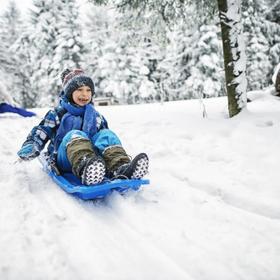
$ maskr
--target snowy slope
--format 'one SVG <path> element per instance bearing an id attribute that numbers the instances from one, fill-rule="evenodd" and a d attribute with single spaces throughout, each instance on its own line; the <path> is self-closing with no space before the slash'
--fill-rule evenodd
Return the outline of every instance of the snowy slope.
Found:
<path id="1" fill-rule="evenodd" d="M 97 109 L 107 117 L 111 128 L 119 134 L 125 148 L 132 156 L 143 150 L 150 155 L 151 165 L 150 173 L 151 185 L 138 192 L 125 195 L 113 194 L 103 201 L 85 202 L 68 195 L 61 190 L 43 173 L 37 160 L 25 163 L 15 163 L 17 158 L 15 154 L 31 128 L 39 122 L 39 118 L 23 118 L 12 115 L 0 115 L 1 140 L 0 183 L 0 280 L 35 279 L 159 279 L 234 280 L 238 279 L 255 280 L 280 280 L 280 174 L 279 170 L 280 156 L 279 142 L 280 138 L 280 99 L 263 92 L 254 92 L 249 95 L 253 102 L 249 103 L 247 111 L 232 119 L 227 119 L 226 98 L 210 99 L 205 101 L 208 118 L 202 118 L 202 108 L 199 101 L 172 102 L 163 104 L 103 107 Z M 46 109 L 37 111 L 42 117 Z"/>

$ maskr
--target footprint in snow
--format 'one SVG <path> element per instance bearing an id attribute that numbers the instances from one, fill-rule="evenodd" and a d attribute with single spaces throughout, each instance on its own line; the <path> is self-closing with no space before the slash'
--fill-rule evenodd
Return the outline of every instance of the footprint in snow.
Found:
<path id="1" fill-rule="evenodd" d="M 269 120 L 265 121 L 257 122 L 256 125 L 258 127 L 270 127 L 274 125 L 273 121 Z"/>

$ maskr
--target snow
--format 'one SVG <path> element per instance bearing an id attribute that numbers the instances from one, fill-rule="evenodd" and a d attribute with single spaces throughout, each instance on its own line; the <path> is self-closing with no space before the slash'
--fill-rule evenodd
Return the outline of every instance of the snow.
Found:
<path id="1" fill-rule="evenodd" d="M 46 112 L 47 108 L 37 110 L 39 117 L 23 118 L 10 114 L 0 114 L 1 141 L 0 182 L 0 279 L 140 279 L 191 279 L 202 280 L 217 279 L 280 280 L 280 187 L 279 159 L 280 119 L 280 99 L 264 91 L 247 93 L 251 101 L 247 109 L 230 120 L 227 115 L 227 101 L 224 97 L 203 100 L 209 118 L 203 118 L 199 100 L 141 105 L 100 107 L 96 108 L 108 118 L 110 127 L 119 135 L 127 152 L 133 156 L 142 151 L 148 152 L 150 159 L 150 185 L 144 187 L 138 192 L 130 192 L 123 196 L 114 193 L 102 201 L 83 201 L 68 195 L 55 185 L 42 170 L 38 161 L 17 163 L 16 152 L 30 130 Z"/>
<path id="2" fill-rule="evenodd" d="M 0 81 L 0 104 L 3 103 L 7 103 L 13 105 L 17 105 L 10 95 L 9 96 L 9 92 L 4 84 Z"/>

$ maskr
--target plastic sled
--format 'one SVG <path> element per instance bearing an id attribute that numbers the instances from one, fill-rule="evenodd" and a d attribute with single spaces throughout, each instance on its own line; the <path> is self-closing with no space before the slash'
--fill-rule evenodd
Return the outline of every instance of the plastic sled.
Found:
<path id="1" fill-rule="evenodd" d="M 117 179 L 113 180 L 105 179 L 102 183 L 90 186 L 83 185 L 80 180 L 80 179 L 76 177 L 73 173 L 64 173 L 60 176 L 56 175 L 53 171 L 48 168 L 47 164 L 45 159 L 39 158 L 40 162 L 43 164 L 43 168 L 56 184 L 68 193 L 85 200 L 103 198 L 107 195 L 111 193 L 112 191 L 116 191 L 120 193 L 124 193 L 128 191 L 128 190 L 132 190 L 137 191 L 141 185 L 146 185 L 150 183 L 148 179 Z"/>

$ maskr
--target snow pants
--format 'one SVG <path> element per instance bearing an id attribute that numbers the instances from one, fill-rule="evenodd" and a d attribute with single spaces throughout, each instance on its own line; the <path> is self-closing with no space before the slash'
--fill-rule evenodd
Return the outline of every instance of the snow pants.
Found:
<path id="1" fill-rule="evenodd" d="M 64 137 L 58 149 L 57 160 L 58 167 L 64 172 L 71 172 L 72 168 L 67 156 L 67 146 L 70 141 L 76 138 L 82 138 L 90 140 L 92 144 L 94 151 L 98 154 L 102 155 L 105 149 L 111 146 L 115 146 L 116 145 L 121 146 L 121 142 L 117 135 L 111 130 L 109 129 L 102 129 L 97 133 L 90 139 L 86 133 L 82 131 L 78 130 L 73 130 L 68 132 Z"/>

